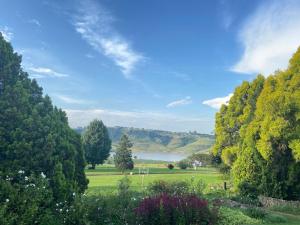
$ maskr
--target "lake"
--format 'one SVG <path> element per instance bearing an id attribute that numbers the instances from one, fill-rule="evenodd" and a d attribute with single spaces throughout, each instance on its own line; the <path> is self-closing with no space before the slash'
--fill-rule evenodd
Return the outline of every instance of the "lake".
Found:
<path id="1" fill-rule="evenodd" d="M 179 161 L 187 157 L 189 155 L 177 153 L 165 152 L 133 152 L 133 156 L 137 156 L 138 159 L 158 160 L 169 161 Z"/>

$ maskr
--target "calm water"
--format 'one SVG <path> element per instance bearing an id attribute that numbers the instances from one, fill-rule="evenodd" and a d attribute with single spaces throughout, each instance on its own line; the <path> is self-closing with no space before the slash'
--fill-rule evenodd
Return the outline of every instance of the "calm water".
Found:
<path id="1" fill-rule="evenodd" d="M 134 151 L 133 156 L 137 156 L 138 159 L 146 159 L 155 160 L 172 161 L 179 161 L 187 157 L 188 156 L 184 154 L 174 153 L 170 153 L 154 152 L 148 153 L 150 152 L 135 152 Z"/>

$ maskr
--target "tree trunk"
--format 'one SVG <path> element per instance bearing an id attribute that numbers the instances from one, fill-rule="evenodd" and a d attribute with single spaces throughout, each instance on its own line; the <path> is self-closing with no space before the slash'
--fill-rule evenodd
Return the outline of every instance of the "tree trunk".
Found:
<path id="1" fill-rule="evenodd" d="M 93 163 L 92 164 L 91 170 L 92 168 L 94 170 L 96 165 Z"/>

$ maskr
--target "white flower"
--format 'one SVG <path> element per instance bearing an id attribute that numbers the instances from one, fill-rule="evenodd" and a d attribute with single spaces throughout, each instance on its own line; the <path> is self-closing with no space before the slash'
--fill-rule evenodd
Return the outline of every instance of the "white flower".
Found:
<path id="1" fill-rule="evenodd" d="M 23 170 L 19 170 L 18 173 L 20 174 L 24 174 L 25 172 Z"/>
<path id="2" fill-rule="evenodd" d="M 42 178 L 46 178 L 46 176 L 42 171 L 41 174 Z"/>
<path id="3" fill-rule="evenodd" d="M 24 177 L 25 181 L 28 181 L 29 178 L 26 176 Z"/>
<path id="4" fill-rule="evenodd" d="M 11 200 L 7 199 L 6 198 L 6 202 L 9 202 Z"/>
<path id="5" fill-rule="evenodd" d="M 73 196 L 75 196 L 75 192 L 73 192 Z"/>

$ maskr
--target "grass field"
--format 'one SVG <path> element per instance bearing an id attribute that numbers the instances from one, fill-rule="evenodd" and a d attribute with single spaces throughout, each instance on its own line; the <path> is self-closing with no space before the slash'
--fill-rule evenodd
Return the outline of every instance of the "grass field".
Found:
<path id="1" fill-rule="evenodd" d="M 165 164 L 138 164 L 133 171 L 133 175 L 127 175 L 131 181 L 131 186 L 133 190 L 137 191 L 141 191 L 150 183 L 156 180 L 173 181 L 179 181 L 184 180 L 188 181 L 192 179 L 199 180 L 199 179 L 203 180 L 206 184 L 211 185 L 222 185 L 223 181 L 222 176 L 215 168 L 203 167 L 196 170 L 189 169 L 183 170 L 176 168 L 172 170 L 168 169 Z M 89 187 L 86 194 L 94 194 L 103 192 L 107 193 L 108 192 L 114 193 L 119 180 L 125 177 L 111 165 L 102 165 L 104 166 L 99 166 L 94 170 L 86 170 L 86 174 L 89 180 Z M 139 175 L 139 168 L 149 168 L 149 175 Z"/>
<path id="2" fill-rule="evenodd" d="M 127 175 L 131 181 L 131 189 L 140 192 L 144 191 L 150 183 L 156 180 L 173 181 L 191 181 L 191 179 L 204 181 L 207 185 L 206 191 L 206 198 L 210 198 L 211 194 L 214 199 L 217 192 L 212 192 L 211 187 L 222 189 L 223 182 L 225 181 L 223 177 L 215 168 L 209 167 L 203 167 L 196 170 L 190 169 L 183 170 L 176 168 L 170 170 L 166 167 L 166 163 L 160 163 L 148 162 L 141 164 L 135 164 L 135 169 L 132 171 L 134 175 L 127 174 Z M 121 173 L 111 164 L 107 164 L 105 165 L 97 166 L 95 170 L 86 170 L 86 174 L 89 180 L 89 185 L 86 194 L 92 196 L 101 194 L 108 195 L 116 193 L 118 181 L 126 176 Z M 287 212 L 269 211 L 270 215 L 274 218 L 281 217 L 285 220 L 280 222 L 275 220 L 273 221 L 264 221 L 263 224 L 268 225 L 296 225 L 300 224 L 300 216 L 291 214 Z M 139 175 L 139 168 L 149 168 L 149 175 Z M 234 216 L 239 215 L 239 208 L 232 211 Z M 223 192 L 220 197 L 225 197 Z"/>

